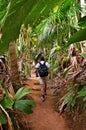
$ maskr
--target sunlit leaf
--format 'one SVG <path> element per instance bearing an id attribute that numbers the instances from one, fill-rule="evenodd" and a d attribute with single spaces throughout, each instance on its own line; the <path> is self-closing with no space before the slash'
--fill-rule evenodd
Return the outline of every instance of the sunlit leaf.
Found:
<path id="1" fill-rule="evenodd" d="M 25 96 L 27 94 L 29 94 L 30 90 L 30 88 L 22 87 L 21 89 L 20 87 L 14 96 L 14 100 L 18 100 Z"/>
<path id="2" fill-rule="evenodd" d="M 47 16 L 48 15 L 50 10 L 54 8 L 55 6 L 64 2 L 66 0 L 59 1 L 61 0 L 46 0 L 48 1 L 42 0 L 26 0 L 28 1 L 24 0 L 12 0 L 11 3 L 10 8 L 8 12 L 8 15 L 4 23 L 4 25 L 2 29 L 2 34 L 3 32 L 2 38 L 0 42 L 0 49 L 1 47 L 0 54 L 1 54 L 6 51 L 7 51 L 9 46 L 10 42 L 16 40 L 18 38 L 20 31 L 21 25 L 24 24 L 25 24 L 26 27 L 29 24 L 33 25 L 37 22 L 39 22 L 42 18 L 43 20 L 43 16 Z"/>
<path id="3" fill-rule="evenodd" d="M 68 46 L 73 43 L 74 43 L 86 40 L 86 28 L 84 29 L 83 29 L 75 33 L 69 40 L 67 44 L 67 46 Z"/>

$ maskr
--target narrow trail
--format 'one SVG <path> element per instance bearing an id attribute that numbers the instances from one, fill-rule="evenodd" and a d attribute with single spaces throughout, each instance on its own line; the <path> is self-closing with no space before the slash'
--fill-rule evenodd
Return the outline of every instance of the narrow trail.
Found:
<path id="1" fill-rule="evenodd" d="M 40 91 L 34 92 L 32 90 L 32 94 L 31 95 L 34 100 L 36 103 L 36 107 L 33 108 L 34 113 L 30 115 L 29 116 L 29 120 L 30 120 L 29 122 L 31 130 L 69 130 L 67 127 L 65 120 L 65 119 L 56 112 L 54 107 L 56 100 L 56 98 L 54 98 L 49 94 L 48 93 L 47 98 L 45 102 L 42 102 L 40 99 Z"/>
<path id="2" fill-rule="evenodd" d="M 55 96 L 52 96 L 52 89 L 47 89 L 47 94 L 46 101 L 44 102 L 41 101 L 40 96 L 41 98 L 41 94 L 40 87 L 41 87 L 38 82 L 38 78 L 34 77 L 33 77 L 27 81 L 27 85 L 31 88 L 32 88 L 31 93 L 30 95 L 35 102 L 36 102 L 36 106 L 34 107 L 33 108 L 33 114 L 29 115 L 28 117 L 28 121 L 30 129 L 31 130 L 69 130 L 69 128 L 67 126 L 65 118 L 64 119 L 62 115 L 59 115 L 59 113 L 55 111 L 55 104 L 57 100 Z"/>

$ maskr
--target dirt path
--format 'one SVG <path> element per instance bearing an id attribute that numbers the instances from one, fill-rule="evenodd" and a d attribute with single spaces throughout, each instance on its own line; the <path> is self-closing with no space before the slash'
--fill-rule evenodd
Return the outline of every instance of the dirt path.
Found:
<path id="1" fill-rule="evenodd" d="M 47 100 L 45 102 L 41 102 L 40 97 L 39 91 L 38 93 L 36 93 L 32 96 L 36 103 L 36 107 L 32 110 L 34 110 L 34 113 L 33 114 L 29 116 L 30 122 L 30 124 L 31 130 L 68 130 L 67 126 L 66 125 L 65 121 L 62 116 L 61 116 L 55 111 L 54 107 L 55 99 L 54 99 L 49 95 L 47 96 Z"/>
<path id="2" fill-rule="evenodd" d="M 30 95 L 35 102 L 36 102 L 36 106 L 33 109 L 33 114 L 29 115 L 29 122 L 30 130 L 69 130 L 66 123 L 65 119 L 55 111 L 55 107 L 56 97 L 54 96 L 52 96 L 52 90 L 48 89 L 47 92 L 47 97 L 45 102 L 42 102 L 40 98 L 41 96 L 41 94 L 40 89 L 36 90 L 35 90 L 37 87 L 40 88 L 39 84 L 38 86 L 37 83 L 37 79 L 31 79 L 31 83 L 30 80 L 28 81 L 29 85 L 31 88 L 36 88 L 33 90 L 31 90 L 31 94 Z M 32 83 L 34 82 L 35 80 L 35 83 Z M 37 84 L 35 85 L 33 84 Z"/>

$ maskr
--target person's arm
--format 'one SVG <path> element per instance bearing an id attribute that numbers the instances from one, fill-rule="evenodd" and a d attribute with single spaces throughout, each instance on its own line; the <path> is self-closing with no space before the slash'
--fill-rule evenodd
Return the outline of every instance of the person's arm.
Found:
<path id="1" fill-rule="evenodd" d="M 49 66 L 48 62 L 46 62 L 46 65 L 48 69 L 49 74 L 50 72 L 50 64 Z"/>
<path id="2" fill-rule="evenodd" d="M 37 63 L 35 67 L 36 78 L 37 76 L 38 78 L 38 73 L 39 63 Z"/>
<path id="3" fill-rule="evenodd" d="M 46 62 L 46 65 L 49 70 L 50 66 L 48 63 L 48 62 Z"/>
<path id="4" fill-rule="evenodd" d="M 38 77 L 38 69 L 36 67 L 35 70 L 36 77 Z"/>

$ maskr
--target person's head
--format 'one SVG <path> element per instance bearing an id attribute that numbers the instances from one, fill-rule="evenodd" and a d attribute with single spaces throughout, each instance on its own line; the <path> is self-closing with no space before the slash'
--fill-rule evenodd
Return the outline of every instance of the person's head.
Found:
<path id="1" fill-rule="evenodd" d="M 45 61 L 44 57 L 42 55 L 40 58 L 40 61 Z"/>

